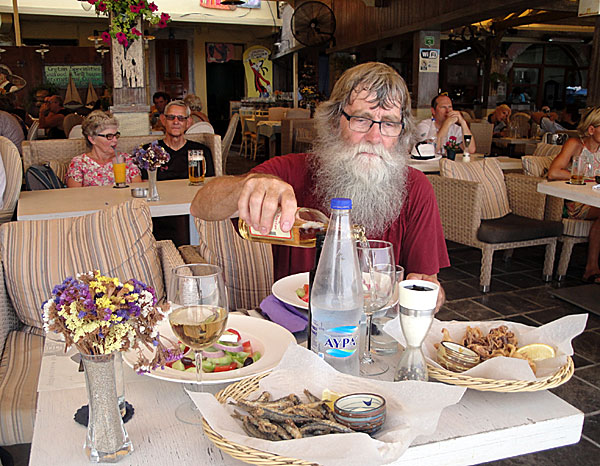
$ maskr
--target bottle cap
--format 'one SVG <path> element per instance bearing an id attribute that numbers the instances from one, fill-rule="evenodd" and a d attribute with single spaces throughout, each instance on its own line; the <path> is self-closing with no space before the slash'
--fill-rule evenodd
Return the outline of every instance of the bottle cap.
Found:
<path id="1" fill-rule="evenodd" d="M 333 198 L 330 205 L 332 209 L 341 210 L 351 209 L 352 207 L 352 200 L 347 198 Z"/>

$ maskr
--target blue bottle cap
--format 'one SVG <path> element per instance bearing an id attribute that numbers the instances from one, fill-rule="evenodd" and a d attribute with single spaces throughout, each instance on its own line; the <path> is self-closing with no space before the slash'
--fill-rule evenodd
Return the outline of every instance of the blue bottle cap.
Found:
<path id="1" fill-rule="evenodd" d="M 330 205 L 332 209 L 343 210 L 351 209 L 352 207 L 352 200 L 347 198 L 333 198 Z"/>

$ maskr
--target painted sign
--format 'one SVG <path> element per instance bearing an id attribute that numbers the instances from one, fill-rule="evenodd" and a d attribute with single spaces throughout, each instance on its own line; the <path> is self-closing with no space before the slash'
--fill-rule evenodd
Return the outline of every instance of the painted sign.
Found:
<path id="1" fill-rule="evenodd" d="M 245 51 L 243 55 L 243 59 L 245 70 L 247 90 L 247 97 L 269 97 L 272 93 L 272 63 L 270 59 L 271 51 L 263 46 L 252 46 Z"/>
<path id="2" fill-rule="evenodd" d="M 600 14 L 600 0 L 579 0 L 578 16 L 580 17 L 598 15 Z"/>
<path id="3" fill-rule="evenodd" d="M 207 63 L 225 63 L 234 58 L 234 44 L 222 43 L 206 43 L 206 51 Z"/>
<path id="4" fill-rule="evenodd" d="M 439 73 L 439 49 L 431 49 L 421 48 L 419 55 L 419 72 Z"/>
<path id="5" fill-rule="evenodd" d="M 75 83 L 75 86 L 79 88 L 86 88 L 91 81 L 93 87 L 101 87 L 104 83 L 103 71 L 101 65 L 44 65 L 44 83 L 53 85 L 59 88 L 67 88 L 70 73 Z"/>

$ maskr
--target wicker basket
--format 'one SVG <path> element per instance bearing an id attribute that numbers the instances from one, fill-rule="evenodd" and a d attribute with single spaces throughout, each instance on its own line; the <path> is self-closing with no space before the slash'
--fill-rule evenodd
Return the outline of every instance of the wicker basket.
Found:
<path id="1" fill-rule="evenodd" d="M 205 433 L 210 440 L 220 449 L 231 456 L 246 463 L 271 466 L 289 465 L 300 466 L 318 466 L 318 464 L 292 458 L 283 457 L 276 454 L 266 452 L 232 442 L 228 440 L 213 430 L 204 418 L 203 420 L 203 426 Z M 236 400 L 245 399 L 250 394 L 259 389 L 259 381 L 269 373 L 265 373 L 253 377 L 247 378 L 232 384 L 217 393 L 215 396 L 220 403 L 224 403 L 230 397 Z"/>
<path id="2" fill-rule="evenodd" d="M 574 372 L 574 365 L 571 357 L 568 357 L 567 363 L 554 374 L 550 376 L 536 380 L 531 381 L 509 380 L 499 380 L 473 377 L 435 367 L 428 363 L 428 371 L 430 378 L 442 382 L 482 391 L 510 392 L 529 392 L 549 389 L 554 388 L 568 381 L 572 376 Z"/>

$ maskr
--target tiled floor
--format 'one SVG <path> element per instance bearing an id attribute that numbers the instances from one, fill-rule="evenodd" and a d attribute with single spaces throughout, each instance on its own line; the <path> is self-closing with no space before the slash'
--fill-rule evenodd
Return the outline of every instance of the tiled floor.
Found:
<path id="1" fill-rule="evenodd" d="M 493 270 L 491 292 L 484 295 L 479 292 L 480 251 L 454 244 L 448 244 L 452 266 L 439 274 L 447 295 L 447 302 L 438 315 L 443 320 L 470 320 L 504 319 L 531 325 L 540 325 L 568 314 L 581 313 L 580 309 L 551 296 L 549 291 L 558 286 L 556 282 L 548 284 L 541 281 L 544 247 L 518 248 L 509 262 L 504 262 L 501 253 L 496 254 Z M 526 465 L 531 466 L 590 466 L 600 464 L 600 316 L 590 314 L 585 332 L 574 340 L 576 370 L 572 380 L 551 391 L 586 413 L 582 439 L 575 445 L 489 463 L 494 466 Z M 586 245 L 577 245 L 574 250 L 567 277 L 563 286 L 575 286 L 582 283 L 580 279 L 585 261 Z M 228 174 L 244 173 L 257 163 L 240 158 L 232 149 L 228 163 Z M 26 465 L 28 461 L 28 447 L 10 448 L 17 465 Z"/>

